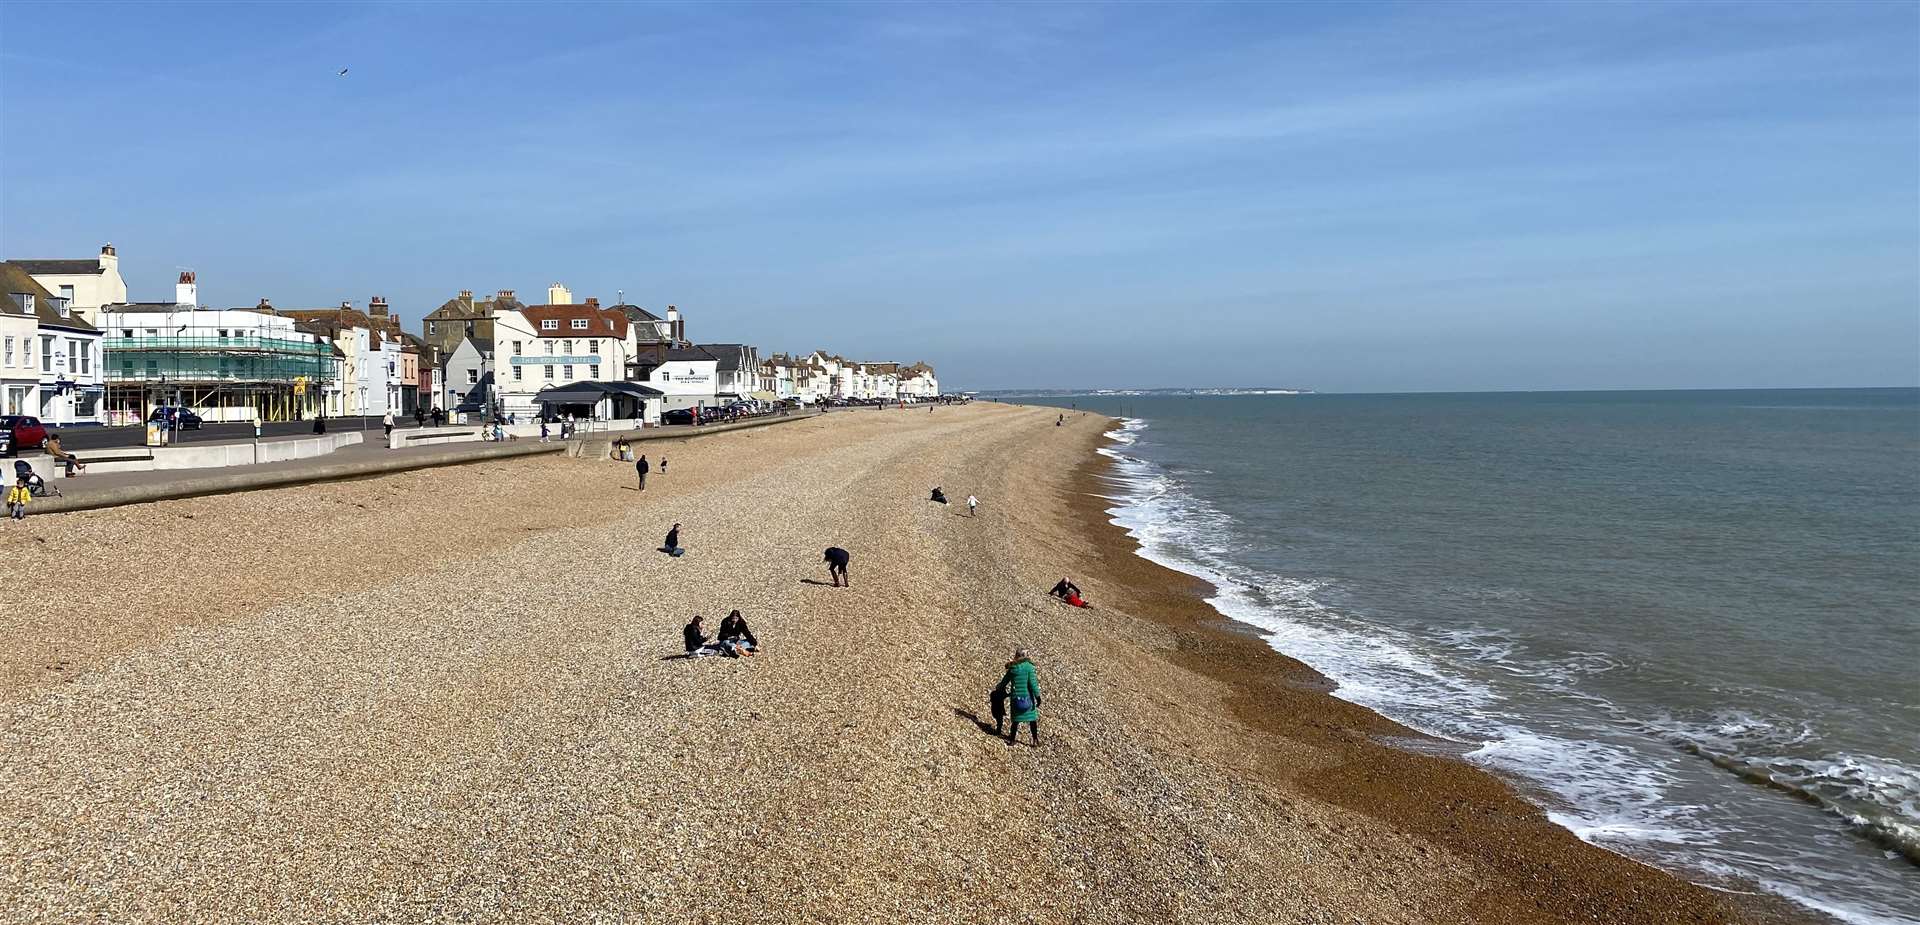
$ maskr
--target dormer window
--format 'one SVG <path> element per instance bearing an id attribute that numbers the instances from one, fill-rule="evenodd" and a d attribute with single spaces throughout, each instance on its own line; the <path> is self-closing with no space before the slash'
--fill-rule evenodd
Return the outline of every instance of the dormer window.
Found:
<path id="1" fill-rule="evenodd" d="M 558 319 L 543 319 L 541 322 L 541 330 L 545 331 L 558 330 Z"/>
<path id="2" fill-rule="evenodd" d="M 583 318 L 571 319 L 571 329 L 576 330 L 588 330 L 588 320 Z"/>

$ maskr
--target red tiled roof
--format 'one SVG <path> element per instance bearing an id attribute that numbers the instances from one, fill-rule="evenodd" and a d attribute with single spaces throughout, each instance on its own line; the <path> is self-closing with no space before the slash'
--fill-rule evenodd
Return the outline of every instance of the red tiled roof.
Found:
<path id="1" fill-rule="evenodd" d="M 565 305 L 535 305 L 522 307 L 521 312 L 531 323 L 537 336 L 554 337 L 580 337 L 584 336 L 626 338 L 629 320 L 621 310 L 590 306 L 582 304 Z M 539 322 L 552 319 L 558 322 L 557 329 L 545 330 Z M 578 318 L 588 320 L 588 326 L 584 329 L 575 328 L 571 323 Z"/>

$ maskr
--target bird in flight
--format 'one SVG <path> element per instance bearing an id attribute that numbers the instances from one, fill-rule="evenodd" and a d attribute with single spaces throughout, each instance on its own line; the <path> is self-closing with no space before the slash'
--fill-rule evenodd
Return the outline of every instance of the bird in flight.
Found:
<path id="1" fill-rule="evenodd" d="M 343 77 L 348 74 L 349 68 L 342 68 L 337 72 L 337 76 Z"/>

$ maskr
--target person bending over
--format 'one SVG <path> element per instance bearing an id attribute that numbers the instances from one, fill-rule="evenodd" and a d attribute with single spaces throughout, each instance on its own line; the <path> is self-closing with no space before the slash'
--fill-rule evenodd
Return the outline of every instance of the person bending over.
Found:
<path id="1" fill-rule="evenodd" d="M 834 587 L 840 587 L 843 581 L 850 588 L 850 578 L 848 574 L 848 565 L 851 557 L 847 550 L 837 547 L 830 547 L 825 550 L 824 559 L 829 568 L 830 577 Z"/>
<path id="2" fill-rule="evenodd" d="M 1077 596 L 1081 593 L 1079 588 L 1066 578 L 1062 578 L 1048 593 L 1063 600 L 1071 596 Z"/>

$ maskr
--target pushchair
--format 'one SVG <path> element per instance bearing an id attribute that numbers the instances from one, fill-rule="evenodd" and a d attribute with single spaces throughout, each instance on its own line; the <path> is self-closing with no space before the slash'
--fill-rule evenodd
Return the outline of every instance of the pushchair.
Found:
<path id="1" fill-rule="evenodd" d="M 14 465 L 14 476 L 16 481 L 21 478 L 25 478 L 30 495 L 34 497 L 61 497 L 62 493 L 58 487 L 49 483 L 34 470 L 29 463 L 24 460 L 15 460 Z"/>

